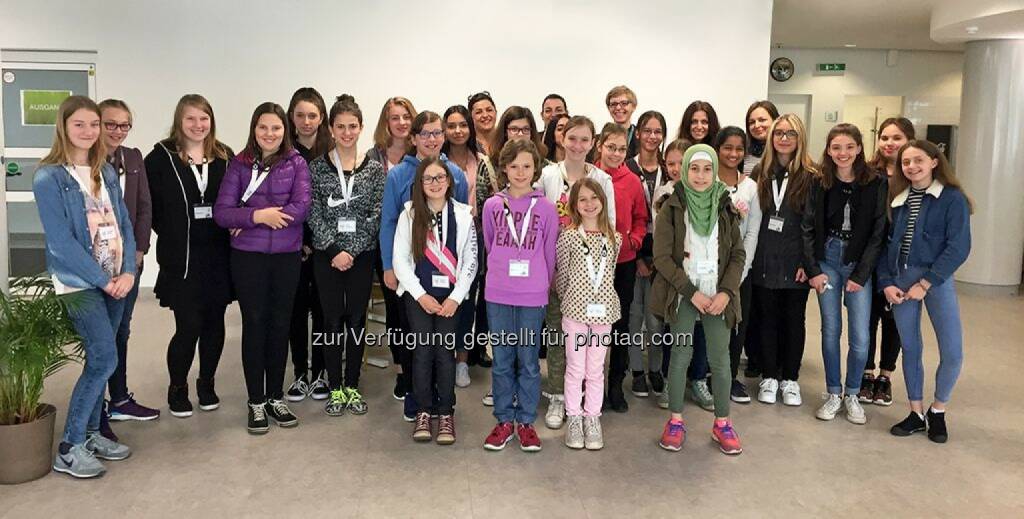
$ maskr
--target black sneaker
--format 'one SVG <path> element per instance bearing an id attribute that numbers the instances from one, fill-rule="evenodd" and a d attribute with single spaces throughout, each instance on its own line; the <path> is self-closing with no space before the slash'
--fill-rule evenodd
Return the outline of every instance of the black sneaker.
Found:
<path id="1" fill-rule="evenodd" d="M 192 416 L 193 412 L 193 406 L 189 399 L 187 384 L 182 386 L 169 385 L 168 390 L 168 403 L 169 409 L 172 415 L 179 418 L 186 418 Z"/>
<path id="2" fill-rule="evenodd" d="M 247 431 L 252 434 L 264 434 L 268 432 L 269 428 L 269 423 L 267 415 L 266 403 L 254 404 L 248 403 L 248 412 Z"/>
<path id="3" fill-rule="evenodd" d="M 631 391 L 634 396 L 641 397 L 647 397 L 649 394 L 649 390 L 646 378 L 643 372 L 639 372 L 639 374 L 634 373 L 632 383 Z"/>
<path id="4" fill-rule="evenodd" d="M 739 380 L 735 379 L 731 383 L 730 399 L 734 402 L 744 404 L 751 402 L 751 398 L 747 392 L 744 384 L 742 384 Z"/>
<path id="5" fill-rule="evenodd" d="M 893 426 L 890 430 L 891 434 L 902 437 L 909 436 L 917 432 L 926 431 L 926 426 L 925 421 L 915 412 L 911 411 L 907 418 Z"/>
<path id="6" fill-rule="evenodd" d="M 274 421 L 279 426 L 283 428 L 293 427 L 298 425 L 298 419 L 289 409 L 285 401 L 277 399 L 268 399 L 266 405 L 266 413 L 270 419 Z"/>
<path id="7" fill-rule="evenodd" d="M 929 439 L 936 443 L 946 443 L 948 436 L 945 420 L 945 412 L 939 413 L 934 413 L 930 407 L 926 414 L 927 434 Z"/>
<path id="8" fill-rule="evenodd" d="M 293 383 L 289 387 L 285 393 L 285 398 L 290 402 L 298 402 L 304 400 L 309 392 L 309 386 L 310 382 L 308 372 L 305 372 L 301 375 L 296 377 Z"/>
<path id="9" fill-rule="evenodd" d="M 485 368 L 491 368 L 493 363 L 493 359 L 489 355 L 485 348 L 480 353 L 477 363 L 478 366 Z"/>
<path id="10" fill-rule="evenodd" d="M 219 406 L 220 400 L 215 391 L 215 384 L 214 379 L 206 380 L 197 378 L 196 383 L 196 389 L 200 409 L 204 411 L 211 411 L 216 410 Z"/>
<path id="11" fill-rule="evenodd" d="M 760 379 L 762 375 L 761 370 L 756 366 L 752 366 L 748 365 L 744 370 L 744 376 L 747 378 Z"/>
<path id="12" fill-rule="evenodd" d="M 404 401 L 407 390 L 402 374 L 396 374 L 395 379 L 395 384 L 393 390 L 393 398 L 399 401 Z"/>
<path id="13" fill-rule="evenodd" d="M 660 372 L 649 372 L 647 375 L 649 381 L 651 392 L 657 394 L 662 394 L 665 390 L 665 383 L 664 378 Z"/>
<path id="14" fill-rule="evenodd" d="M 621 413 L 624 413 L 628 411 L 628 403 L 625 398 L 623 390 L 621 386 L 621 382 L 617 383 L 611 383 L 609 386 L 606 402 L 609 408 L 613 411 Z"/>

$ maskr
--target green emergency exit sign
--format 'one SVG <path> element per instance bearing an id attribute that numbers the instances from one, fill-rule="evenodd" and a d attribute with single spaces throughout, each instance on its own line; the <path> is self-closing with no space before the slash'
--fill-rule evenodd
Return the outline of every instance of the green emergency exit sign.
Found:
<path id="1" fill-rule="evenodd" d="M 846 68 L 846 63 L 817 63 L 817 72 L 845 72 Z"/>

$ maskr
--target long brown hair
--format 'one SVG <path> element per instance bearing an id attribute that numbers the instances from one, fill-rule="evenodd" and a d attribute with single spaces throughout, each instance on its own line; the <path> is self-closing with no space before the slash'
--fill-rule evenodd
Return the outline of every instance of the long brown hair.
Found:
<path id="1" fill-rule="evenodd" d="M 752 114 L 756 109 L 761 108 L 768 112 L 771 119 L 774 120 L 780 116 L 777 107 L 771 101 L 765 100 L 754 101 L 748 108 L 744 120 L 744 126 L 747 136 L 746 149 L 748 150 L 752 149 L 752 142 L 754 139 L 751 134 L 750 129 L 751 125 L 750 120 Z M 765 141 L 766 146 L 769 144 L 770 134 Z"/>
<path id="2" fill-rule="evenodd" d="M 210 118 L 210 131 L 204 140 L 203 147 L 204 158 L 228 160 L 229 154 L 227 147 L 216 139 L 216 121 L 213 109 L 209 102 L 201 94 L 186 94 L 179 99 L 175 109 L 170 133 L 168 139 L 174 143 L 177 148 L 179 156 L 183 162 L 188 162 L 188 156 L 186 152 L 185 137 L 182 122 L 184 111 L 187 107 L 195 108 L 207 114 Z"/>
<path id="3" fill-rule="evenodd" d="M 805 127 L 799 117 L 792 113 L 788 113 L 776 118 L 769 129 L 765 150 L 757 167 L 761 171 L 757 177 L 759 200 L 762 208 L 767 208 L 772 197 L 770 184 L 774 181 L 774 170 L 777 163 L 776 152 L 772 141 L 777 126 L 782 122 L 787 122 L 798 135 L 796 140 L 797 144 L 792 156 L 787 164 L 783 165 L 788 173 L 789 179 L 786 198 L 794 211 L 801 213 L 812 181 L 819 175 L 819 169 L 807 152 L 806 135 Z"/>
<path id="4" fill-rule="evenodd" d="M 915 129 L 912 122 L 908 119 L 903 117 L 891 117 L 882 121 L 878 129 L 877 138 L 880 138 L 883 131 L 889 126 L 895 125 L 905 137 L 909 141 L 915 139 L 916 135 Z M 888 165 L 888 160 L 882 152 L 880 147 L 876 146 L 875 152 L 873 158 L 869 161 L 869 165 L 876 170 L 880 170 L 882 174 L 886 174 L 886 170 Z"/>
<path id="5" fill-rule="evenodd" d="M 829 148 L 833 139 L 839 136 L 846 136 L 850 138 L 861 148 L 852 165 L 852 170 L 855 176 L 855 183 L 865 185 L 869 183 L 876 177 L 876 173 L 867 165 L 863 148 L 863 141 L 861 132 L 855 125 L 847 123 L 840 123 L 832 128 L 827 136 L 825 149 L 822 155 L 820 183 L 825 190 L 831 189 L 834 184 L 838 168 L 829 153 Z"/>
<path id="6" fill-rule="evenodd" d="M 294 92 L 287 111 L 287 117 L 291 130 L 288 134 L 292 148 L 298 141 L 298 134 L 293 119 L 298 102 L 307 102 L 313 104 L 320 113 L 321 120 L 315 138 L 313 147 L 310 151 L 313 158 L 325 154 L 332 145 L 332 139 L 329 128 L 330 124 L 327 119 L 327 110 L 325 102 L 320 93 L 314 87 L 302 87 Z"/>
<path id="7" fill-rule="evenodd" d="M 682 117 L 678 131 L 677 138 L 685 139 L 696 144 L 699 143 L 711 144 L 720 129 L 720 124 L 716 112 L 711 104 L 705 101 L 698 100 L 693 102 L 686 108 Z M 692 136 L 690 127 L 694 116 L 698 111 L 704 111 L 708 119 L 709 125 L 708 132 L 702 141 L 698 141 Z"/>
<path id="8" fill-rule="evenodd" d="M 446 199 L 451 201 L 454 191 L 454 179 L 446 164 L 438 157 L 430 157 L 421 161 L 416 170 L 412 186 L 411 198 L 412 220 L 412 240 L 411 247 L 414 261 L 418 262 L 423 259 L 427 241 L 427 235 L 430 229 L 432 218 L 432 212 L 429 207 L 424 188 L 423 179 L 427 168 L 433 165 L 439 166 L 445 173 L 447 180 Z M 439 244 L 442 248 L 445 244 Z"/>
<path id="9" fill-rule="evenodd" d="M 74 165 L 72 154 L 73 145 L 67 130 L 67 121 L 76 111 L 83 109 L 95 113 L 98 121 L 101 117 L 101 110 L 93 100 L 84 96 L 74 95 L 65 99 L 59 106 L 55 127 L 55 137 L 48 154 L 40 160 L 39 165 Z M 97 128 L 97 138 L 88 151 L 88 165 L 90 169 L 90 175 L 94 185 L 92 195 L 96 197 L 100 196 L 102 167 L 106 164 L 107 152 L 102 136 L 101 129 Z"/>
<path id="10" fill-rule="evenodd" d="M 280 146 L 277 151 L 267 158 L 262 158 L 262 151 L 256 139 L 255 130 L 261 115 L 272 114 L 278 117 L 283 122 L 285 137 L 289 134 L 291 125 L 283 108 L 276 103 L 268 101 L 257 106 L 253 113 L 249 128 L 249 134 L 245 148 L 242 154 L 242 158 L 249 163 L 259 161 L 263 167 L 272 167 L 283 158 L 287 156 L 292 149 L 291 142 L 287 137 L 283 138 Z"/>
<path id="11" fill-rule="evenodd" d="M 616 232 L 609 219 L 608 212 L 607 196 L 598 182 L 588 177 L 584 177 L 576 182 L 570 190 L 568 202 L 570 221 L 570 229 L 582 228 L 583 220 L 578 208 L 578 202 L 580 190 L 584 187 L 596 194 L 602 206 L 601 210 L 598 215 L 598 227 L 600 231 L 610 242 L 610 247 L 614 248 Z"/>
<path id="12" fill-rule="evenodd" d="M 411 101 L 404 97 L 397 96 L 387 99 L 382 108 L 373 136 L 375 147 L 385 150 L 393 144 L 393 138 L 390 132 L 389 123 L 389 119 L 390 107 L 395 106 L 402 107 L 408 112 L 410 119 L 414 120 L 418 114 Z M 409 141 L 411 141 L 411 132 Z"/>
<path id="13" fill-rule="evenodd" d="M 504 111 L 494 129 L 493 139 L 490 145 L 490 160 L 493 165 L 498 165 L 500 161 L 499 158 L 501 151 L 508 141 L 507 132 L 507 128 L 511 121 L 519 119 L 526 119 L 529 125 L 531 134 L 530 139 L 543 157 L 546 154 L 547 150 L 541 139 L 541 136 L 537 129 L 535 121 L 532 112 L 528 108 L 520 106 L 511 106 Z"/>
<path id="14" fill-rule="evenodd" d="M 951 188 L 961 191 L 967 200 L 969 211 L 973 215 L 973 202 L 957 179 L 954 171 L 945 156 L 935 144 L 927 140 L 910 140 L 900 148 L 897 155 L 896 170 L 889 180 L 889 191 L 888 198 L 890 210 L 893 200 L 912 185 L 903 173 L 902 164 L 902 158 L 905 151 L 910 148 L 915 148 L 925 153 L 928 157 L 937 161 L 937 165 L 932 171 L 932 179 L 938 181 L 946 188 Z"/>

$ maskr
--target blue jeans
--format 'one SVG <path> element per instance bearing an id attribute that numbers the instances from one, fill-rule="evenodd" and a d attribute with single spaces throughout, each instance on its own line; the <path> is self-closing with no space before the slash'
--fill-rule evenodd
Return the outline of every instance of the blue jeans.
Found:
<path id="1" fill-rule="evenodd" d="M 843 394 L 840 339 L 842 332 L 842 307 L 846 305 L 848 317 L 848 335 L 849 349 L 847 356 L 845 395 L 856 395 L 860 390 L 863 373 L 868 354 L 870 317 L 872 300 L 872 282 L 868 279 L 862 289 L 856 292 L 846 292 L 846 284 L 858 263 L 843 264 L 842 259 L 848 243 L 835 237 L 827 237 L 825 245 L 825 260 L 819 264 L 822 272 L 828 276 L 828 285 L 832 286 L 817 296 L 821 315 L 822 346 L 827 392 L 831 394 Z"/>
<path id="2" fill-rule="evenodd" d="M 90 289 L 63 296 L 68 303 L 68 314 L 76 330 L 81 337 L 85 356 L 85 362 L 82 372 L 72 392 L 62 440 L 73 445 L 84 443 L 87 431 L 94 431 L 99 429 L 106 384 L 117 365 L 118 360 L 115 335 L 124 311 L 124 299 L 117 300 L 97 289 Z"/>
<path id="3" fill-rule="evenodd" d="M 937 339 L 940 359 L 936 374 L 934 399 L 944 404 L 949 401 L 961 369 L 963 357 L 963 335 L 954 279 L 950 277 L 940 285 L 932 285 L 923 301 L 927 309 Z M 903 356 L 902 363 L 909 401 L 923 401 L 924 369 L 922 357 L 923 343 L 921 331 L 922 302 L 909 300 L 892 308 L 894 318 L 902 342 Z M 918 267 L 907 267 L 900 266 L 897 271 L 896 285 L 905 291 L 924 276 L 925 269 Z"/>
<path id="4" fill-rule="evenodd" d="M 116 332 L 117 365 L 108 383 L 109 396 L 112 403 L 121 403 L 129 398 L 126 375 L 127 357 L 127 350 L 132 316 L 139 293 L 139 287 L 141 272 L 140 268 L 135 279 L 135 284 L 123 300 L 124 304 L 123 314 Z"/>
<path id="5" fill-rule="evenodd" d="M 494 402 L 494 415 L 499 423 L 514 422 L 521 424 L 532 424 L 536 418 L 540 392 L 539 344 L 546 307 L 525 307 L 486 302 L 490 332 L 498 342 L 492 342 L 492 387 Z M 519 343 L 511 344 L 510 337 L 515 334 Z M 513 400 L 518 397 L 518 405 L 514 407 Z"/>

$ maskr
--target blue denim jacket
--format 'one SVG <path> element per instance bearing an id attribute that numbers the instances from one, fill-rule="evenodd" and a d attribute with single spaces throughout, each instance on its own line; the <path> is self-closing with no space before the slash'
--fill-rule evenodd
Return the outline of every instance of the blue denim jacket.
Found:
<path id="1" fill-rule="evenodd" d="M 104 289 L 111 279 L 94 258 L 86 217 L 84 196 L 78 183 L 62 165 L 49 165 L 38 168 L 33 179 L 33 192 L 45 234 L 47 270 L 66 286 L 86 289 L 91 288 Z M 121 233 L 123 249 L 122 273 L 136 274 L 134 233 L 116 172 L 110 164 L 104 164 L 102 174 Z"/>
<path id="2" fill-rule="evenodd" d="M 926 269 L 922 277 L 934 285 L 938 285 L 949 279 L 966 260 L 971 249 L 970 210 L 966 196 L 958 189 L 946 187 L 934 180 L 923 197 L 913 234 L 907 266 Z M 895 286 L 899 266 L 900 244 L 908 224 L 909 208 L 905 205 L 910 189 L 896 196 L 892 203 L 892 223 L 884 252 L 877 267 L 878 281 L 881 288 Z"/>

